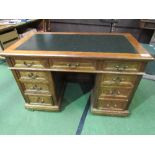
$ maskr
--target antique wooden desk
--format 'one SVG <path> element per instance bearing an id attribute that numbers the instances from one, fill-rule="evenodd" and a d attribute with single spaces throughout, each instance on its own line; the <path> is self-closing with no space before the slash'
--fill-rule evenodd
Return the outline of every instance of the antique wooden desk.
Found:
<path id="1" fill-rule="evenodd" d="M 25 100 L 25 107 L 29 109 L 49 111 L 60 111 L 61 99 L 63 95 L 64 75 L 72 72 L 86 74 L 94 75 L 94 86 L 91 95 L 91 111 L 95 114 L 122 116 L 128 115 L 128 109 L 132 98 L 143 74 L 147 62 L 153 59 L 145 49 L 138 43 L 134 37 L 127 33 L 122 34 L 104 33 L 33 33 L 20 40 L 16 43 L 4 51 L 1 55 L 5 56 L 22 94 Z M 62 75 L 56 73 L 66 73 Z"/>

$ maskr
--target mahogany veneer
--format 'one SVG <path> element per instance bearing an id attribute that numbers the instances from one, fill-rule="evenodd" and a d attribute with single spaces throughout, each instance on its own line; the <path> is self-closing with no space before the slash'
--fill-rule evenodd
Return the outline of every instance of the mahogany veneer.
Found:
<path id="1" fill-rule="evenodd" d="M 60 79 L 55 78 L 54 72 L 63 72 L 66 74 L 70 72 L 77 73 L 90 73 L 95 74 L 95 83 L 91 95 L 91 111 L 95 114 L 125 116 L 129 113 L 128 109 L 137 87 L 144 72 L 144 69 L 147 63 L 153 59 L 149 53 L 141 46 L 133 36 L 127 33 L 82 33 L 55 32 L 51 33 L 33 33 L 21 39 L 13 45 L 6 49 L 1 55 L 6 57 L 10 68 L 25 100 L 25 107 L 29 109 L 51 111 L 59 111 L 65 83 L 64 79 L 60 75 Z M 59 82 L 60 89 L 56 86 Z"/>

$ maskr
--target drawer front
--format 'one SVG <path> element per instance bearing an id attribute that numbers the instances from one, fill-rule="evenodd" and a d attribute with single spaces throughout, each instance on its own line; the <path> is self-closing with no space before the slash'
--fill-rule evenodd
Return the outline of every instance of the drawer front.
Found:
<path id="1" fill-rule="evenodd" d="M 125 72 L 136 72 L 140 71 L 140 70 L 142 63 L 138 62 L 130 62 L 116 61 L 105 61 L 103 64 L 103 70 L 110 71 Z"/>
<path id="2" fill-rule="evenodd" d="M 117 87 L 113 86 L 114 87 L 108 86 L 103 86 L 105 87 L 101 87 L 99 90 L 99 98 L 107 98 L 105 97 L 110 98 L 108 97 L 113 98 L 127 98 L 125 99 L 129 98 L 130 95 L 132 91 L 132 88 L 124 87 L 119 87 L 115 86 Z"/>
<path id="3" fill-rule="evenodd" d="M 37 72 L 27 71 L 29 72 L 25 71 L 20 71 L 19 74 L 19 79 L 22 81 L 37 81 L 35 82 L 47 81 L 48 79 L 48 73 L 44 72 Z"/>
<path id="4" fill-rule="evenodd" d="M 115 110 L 125 110 L 125 109 L 127 105 L 127 101 L 125 100 L 117 100 L 103 99 L 98 99 L 98 104 L 97 104 L 99 109 Z"/>
<path id="5" fill-rule="evenodd" d="M 47 61 L 45 60 L 39 60 L 25 59 L 14 59 L 14 67 L 21 68 L 47 68 L 48 66 L 48 59 Z"/>
<path id="6" fill-rule="evenodd" d="M 121 85 L 126 86 L 133 87 L 137 78 L 137 76 L 135 75 L 126 75 L 112 74 L 105 74 L 101 76 L 101 84 L 104 85 L 117 85 L 117 86 Z"/>
<path id="7" fill-rule="evenodd" d="M 25 93 L 30 93 L 34 94 L 32 93 L 41 94 L 49 94 L 50 92 L 50 90 L 48 84 L 34 83 L 23 83 L 25 89 Z"/>
<path id="8" fill-rule="evenodd" d="M 66 70 L 94 70 L 92 71 L 96 70 L 96 65 L 95 61 L 91 61 L 85 60 L 86 61 L 78 60 L 67 60 L 61 59 L 63 60 L 59 59 L 54 59 L 50 61 L 51 68 L 55 69 Z"/>
<path id="9" fill-rule="evenodd" d="M 53 100 L 51 96 L 38 96 L 28 95 L 27 97 L 29 101 L 29 104 L 32 104 L 41 105 L 39 104 L 44 105 L 54 105 L 54 104 Z"/>

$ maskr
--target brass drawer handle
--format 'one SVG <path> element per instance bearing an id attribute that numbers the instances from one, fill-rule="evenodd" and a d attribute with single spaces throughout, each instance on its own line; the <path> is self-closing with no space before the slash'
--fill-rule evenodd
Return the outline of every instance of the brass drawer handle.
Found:
<path id="1" fill-rule="evenodd" d="M 107 104 L 107 108 L 108 107 L 111 105 Z"/>
<path id="2" fill-rule="evenodd" d="M 44 99 L 39 97 L 37 98 L 37 102 L 45 103 Z"/>
<path id="3" fill-rule="evenodd" d="M 117 78 L 113 78 L 112 80 L 117 83 L 123 82 L 122 81 L 123 79 L 119 77 L 115 77 Z"/>
<path id="4" fill-rule="evenodd" d="M 117 106 L 117 104 L 114 104 L 115 109 Z"/>
<path id="5" fill-rule="evenodd" d="M 120 91 L 116 89 L 110 91 L 110 95 L 114 96 L 119 95 L 120 95 Z"/>
<path id="6" fill-rule="evenodd" d="M 36 79 L 38 77 L 37 73 L 36 76 L 34 73 L 30 73 L 29 72 L 28 77 L 32 79 Z"/>
<path id="7" fill-rule="evenodd" d="M 37 86 L 38 85 L 35 85 L 30 89 L 34 90 L 38 90 L 36 91 L 42 90 L 42 88 Z"/>
<path id="8" fill-rule="evenodd" d="M 127 68 L 128 68 L 127 64 L 126 66 L 122 66 L 116 65 L 115 67 L 117 71 L 123 71 Z"/>
<path id="9" fill-rule="evenodd" d="M 79 63 L 75 64 L 72 64 L 70 63 L 66 65 L 68 66 L 68 67 L 73 69 L 79 67 L 81 65 Z"/>
<path id="10" fill-rule="evenodd" d="M 24 65 L 27 67 L 31 67 L 34 63 L 35 62 L 28 63 L 24 61 Z"/>
<path id="11" fill-rule="evenodd" d="M 105 107 L 112 108 L 116 108 L 117 106 L 117 104 L 111 105 L 111 107 L 109 103 L 105 105 L 107 106 Z"/>
<path id="12" fill-rule="evenodd" d="M 44 103 L 44 99 L 41 99 L 41 103 Z"/>

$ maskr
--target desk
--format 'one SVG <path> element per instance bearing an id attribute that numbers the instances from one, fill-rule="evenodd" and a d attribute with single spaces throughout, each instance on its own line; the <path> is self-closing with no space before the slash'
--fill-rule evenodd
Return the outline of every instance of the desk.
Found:
<path id="1" fill-rule="evenodd" d="M 29 109 L 49 111 L 59 111 L 61 106 L 61 101 L 63 94 L 66 76 L 72 72 L 75 77 L 79 74 L 86 75 L 93 79 L 93 87 L 91 93 L 91 109 L 92 113 L 97 114 L 117 116 L 127 116 L 129 113 L 128 109 L 134 94 L 144 72 L 144 69 L 147 63 L 153 59 L 150 55 L 136 40 L 133 36 L 127 33 L 62 33 L 34 33 L 23 38 L 7 49 L 1 54 L 6 57 L 8 63 L 23 96 L 25 100 L 25 107 Z"/>

